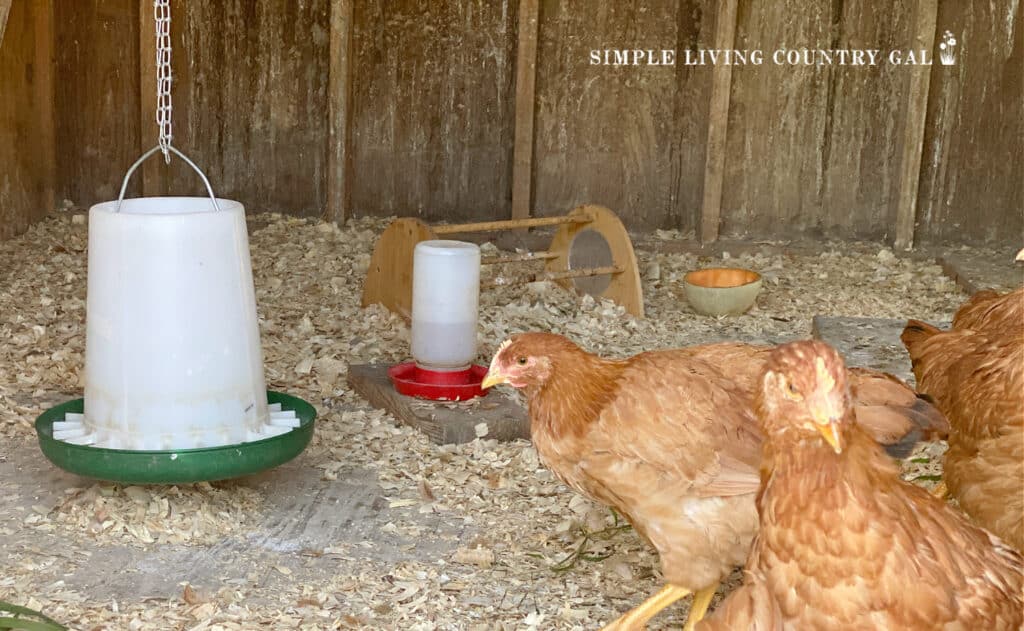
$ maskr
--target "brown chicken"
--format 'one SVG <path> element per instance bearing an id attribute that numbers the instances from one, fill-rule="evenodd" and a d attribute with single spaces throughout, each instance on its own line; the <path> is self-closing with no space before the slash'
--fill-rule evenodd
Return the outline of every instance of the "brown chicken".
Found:
<path id="1" fill-rule="evenodd" d="M 752 408 L 756 372 L 750 367 L 762 365 L 768 355 L 766 349 L 730 344 L 642 353 L 626 360 L 611 360 L 587 353 L 562 336 L 529 332 L 502 343 L 492 362 L 483 387 L 504 383 L 523 390 L 528 400 L 533 442 L 544 464 L 569 486 L 587 497 L 616 508 L 659 553 L 666 587 L 612 625 L 616 628 L 637 628 L 677 599 L 694 593 L 687 629 L 703 616 L 722 578 L 744 561 L 757 526 L 754 496 L 759 484 L 760 438 Z M 933 426 L 944 428 L 944 421 L 931 406 L 911 393 L 895 392 L 891 379 L 864 372 L 860 392 L 878 409 L 865 411 L 881 428 L 879 434 L 901 451 L 908 424 L 917 435 Z M 885 424 L 887 418 L 898 419 L 895 430 Z"/>
<path id="2" fill-rule="evenodd" d="M 761 471 L 762 482 L 757 501 L 760 527 L 747 563 L 745 580 L 698 629 L 709 631 L 745 629 L 797 630 L 826 629 L 976 630 L 993 631 L 1019 629 L 1024 621 L 1024 560 L 1010 546 L 973 524 L 940 500 L 900 478 L 900 469 L 854 420 L 847 372 L 837 351 L 820 341 L 786 343 L 774 351 L 765 369 L 758 406 L 760 426 L 765 439 Z"/>
<path id="3" fill-rule="evenodd" d="M 956 313 L 953 330 L 943 331 L 926 323 L 910 320 L 901 337 L 911 357 L 919 391 L 932 397 L 951 425 L 948 450 L 945 456 L 943 482 L 963 510 L 978 523 L 1024 551 L 1024 289 L 1000 296 L 991 292 L 979 292 Z"/>

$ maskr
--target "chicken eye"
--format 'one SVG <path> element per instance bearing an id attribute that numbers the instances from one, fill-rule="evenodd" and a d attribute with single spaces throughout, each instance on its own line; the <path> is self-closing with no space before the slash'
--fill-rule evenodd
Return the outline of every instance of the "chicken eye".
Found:
<path id="1" fill-rule="evenodd" d="M 527 358 L 522 356 L 517 359 L 517 363 L 520 365 L 526 365 L 527 363 Z"/>
<path id="2" fill-rule="evenodd" d="M 798 389 L 791 381 L 786 384 L 787 397 L 793 400 L 799 400 L 801 397 L 800 393 Z"/>

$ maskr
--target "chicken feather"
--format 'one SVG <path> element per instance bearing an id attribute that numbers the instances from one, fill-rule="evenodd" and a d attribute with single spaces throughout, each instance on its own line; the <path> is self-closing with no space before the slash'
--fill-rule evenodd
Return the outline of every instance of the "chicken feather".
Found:
<path id="1" fill-rule="evenodd" d="M 753 397 L 758 371 L 770 354 L 770 348 L 731 343 L 643 353 L 627 359 L 616 360 L 590 355 L 562 336 L 531 332 L 504 342 L 492 361 L 484 386 L 503 382 L 522 389 L 527 396 L 533 442 L 543 463 L 562 481 L 585 496 L 617 509 L 660 554 L 664 579 L 679 590 L 657 598 L 668 603 L 684 592 L 702 592 L 705 602 L 720 580 L 743 562 L 757 526 L 754 497 L 760 482 L 761 439 L 753 412 Z M 910 410 L 922 404 L 911 391 L 895 392 L 890 378 L 864 372 L 864 393 L 872 405 L 894 410 Z M 927 432 L 897 413 L 900 429 L 882 428 L 898 444 L 908 426 L 921 433 Z M 921 415 L 932 431 L 945 425 L 942 417 L 935 410 Z"/>
<path id="2" fill-rule="evenodd" d="M 1000 630 L 1019 629 L 1022 623 L 1024 573 L 1021 556 L 1003 541 L 966 521 L 960 514 L 922 489 L 900 480 L 899 469 L 853 419 L 842 359 L 822 342 L 799 342 L 780 347 L 766 368 L 759 408 L 764 442 L 761 490 L 757 499 L 760 527 L 748 559 L 744 584 L 724 601 L 715 613 L 696 628 L 706 631 L 721 629 L 813 629 Z M 830 366 L 837 386 L 828 390 L 815 378 L 808 359 L 822 356 Z M 839 436 L 834 448 L 825 438 L 825 427 L 835 424 Z"/>

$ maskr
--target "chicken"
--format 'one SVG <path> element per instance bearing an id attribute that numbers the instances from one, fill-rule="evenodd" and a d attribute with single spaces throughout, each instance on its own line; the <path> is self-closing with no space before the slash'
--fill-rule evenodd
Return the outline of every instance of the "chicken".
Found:
<path id="1" fill-rule="evenodd" d="M 902 381 L 893 375 L 863 368 L 851 368 L 851 385 L 856 403 L 854 410 L 857 420 L 895 458 L 907 457 L 919 441 L 945 438 L 949 430 L 949 423 L 926 398 L 920 397 Z M 761 371 L 774 347 L 731 342 L 686 347 L 680 351 L 718 366 L 752 398 L 757 389 Z"/>
<path id="2" fill-rule="evenodd" d="M 697 626 L 703 631 L 745 629 L 786 630 L 827 629 L 976 630 L 995 631 L 1019 629 L 1024 621 L 1024 561 L 1016 551 L 919 487 L 902 481 L 899 468 L 854 420 L 848 376 L 839 353 L 821 341 L 804 341 L 783 345 L 774 351 L 765 368 L 758 405 L 760 426 L 764 437 L 760 492 L 757 501 L 760 526 L 747 562 L 744 584 L 727 597 L 714 614 Z"/>
<path id="3" fill-rule="evenodd" d="M 636 628 L 680 598 L 694 593 L 687 629 L 704 615 L 721 579 L 744 561 L 757 526 L 754 498 L 759 482 L 760 443 L 752 406 L 756 373 L 750 368 L 764 363 L 768 350 L 736 343 L 651 352 L 618 361 L 586 353 L 566 338 L 552 334 L 527 333 L 505 341 L 494 356 L 482 387 L 504 383 L 523 390 L 527 396 L 533 442 L 543 463 L 569 487 L 620 512 L 659 553 L 666 587 L 615 623 L 615 628 Z M 925 401 L 892 393 L 893 380 L 864 372 L 863 395 L 884 412 L 872 417 L 895 446 L 903 448 L 902 432 L 908 424 L 921 433 L 922 425 L 945 426 L 942 417 Z M 888 417 L 899 419 L 898 431 L 884 425 Z"/>
<path id="4" fill-rule="evenodd" d="M 1024 323 L 1024 286 L 1014 291 L 1002 294 L 989 289 L 980 291 L 971 296 L 955 313 L 952 324 L 953 329 L 993 333 L 1012 332 L 1016 330 L 1019 334 Z"/>
<path id="5" fill-rule="evenodd" d="M 1024 551 L 1024 289 L 1001 296 L 988 292 L 977 294 L 956 313 L 953 330 L 945 331 L 916 320 L 910 320 L 901 337 L 910 355 L 919 391 L 932 397 L 952 426 L 944 462 L 943 483 L 963 510 L 978 523 Z"/>

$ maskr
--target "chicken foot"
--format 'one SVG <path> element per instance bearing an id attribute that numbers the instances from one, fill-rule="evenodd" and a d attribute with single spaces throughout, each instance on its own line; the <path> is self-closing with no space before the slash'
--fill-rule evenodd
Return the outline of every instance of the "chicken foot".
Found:
<path id="1" fill-rule="evenodd" d="M 683 631 L 693 631 L 697 623 L 703 619 L 720 584 L 717 583 L 709 587 L 695 592 L 688 616 Z"/>
<path id="2" fill-rule="evenodd" d="M 690 590 L 670 584 L 667 584 L 657 592 L 638 606 L 604 627 L 601 631 L 630 631 L 643 629 L 648 621 L 660 612 L 678 600 L 692 593 Z"/>

